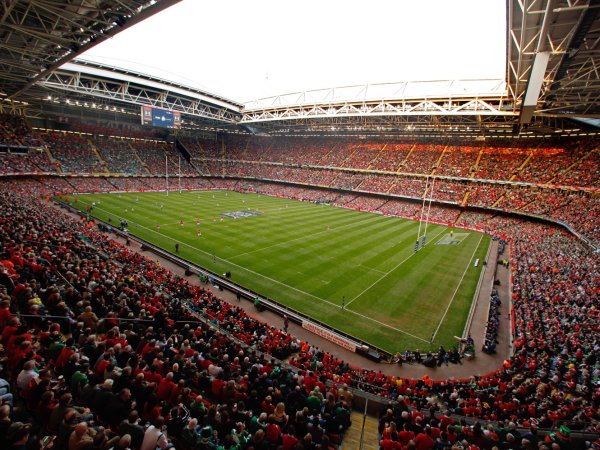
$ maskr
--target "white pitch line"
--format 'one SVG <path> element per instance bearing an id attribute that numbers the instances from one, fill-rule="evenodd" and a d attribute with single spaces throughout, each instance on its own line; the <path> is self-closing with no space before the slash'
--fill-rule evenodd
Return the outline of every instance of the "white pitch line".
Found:
<path id="1" fill-rule="evenodd" d="M 344 309 L 349 312 L 365 319 L 370 320 L 378 324 L 395 331 L 409 336 L 419 340 L 426 343 L 430 343 L 427 340 L 415 335 L 400 329 L 394 327 L 390 325 L 380 321 L 364 315 L 360 313 L 356 312 L 352 310 Z"/>
<path id="2" fill-rule="evenodd" d="M 309 293 L 301 290 L 277 280 L 276 280 L 247 268 L 238 265 L 226 259 L 221 258 L 217 256 L 216 259 L 226 262 L 245 271 L 249 272 L 273 282 L 323 302 L 337 309 L 340 309 L 340 305 L 338 305 Z M 364 315 L 360 313 L 347 309 L 347 304 L 343 311 L 345 311 L 376 323 L 380 325 L 422 341 L 428 344 L 428 341 L 403 330 L 397 328 L 370 317 Z M 170 237 L 140 224 L 136 224 L 140 227 L 146 229 L 151 232 L 161 235 L 190 248 L 197 250 L 209 256 L 213 257 L 214 255 L 203 250 L 192 246 L 186 243 Z M 109 213 L 111 212 L 101 208 L 95 208 Z"/>
<path id="3" fill-rule="evenodd" d="M 481 234 L 477 246 L 476 246 L 472 255 L 454 292 L 447 306 L 445 311 L 436 328 L 431 338 L 432 343 L 446 316 L 458 290 L 462 283 L 462 281 L 468 270 L 483 237 L 483 234 Z"/>
<path id="4" fill-rule="evenodd" d="M 378 279 L 352 299 L 346 304 L 346 307 L 350 305 L 353 302 L 360 297 L 378 283 L 385 278 L 412 257 L 418 253 L 414 252 L 403 260 L 389 271 L 387 272 L 382 272 L 384 275 Z M 433 240 L 438 236 L 445 231 L 445 228 L 441 228 L 443 229 L 438 234 L 433 237 L 431 246 L 433 244 Z"/>
<path id="5" fill-rule="evenodd" d="M 362 267 L 368 270 L 368 271 L 372 271 L 377 272 L 382 274 L 386 274 L 386 272 L 361 264 L 359 264 L 359 267 Z"/>
<path id="6" fill-rule="evenodd" d="M 234 255 L 229 258 L 234 259 L 239 257 L 258 252 L 271 248 L 286 244 L 303 239 L 305 240 L 307 239 L 306 235 L 301 237 L 295 238 L 290 240 L 281 242 L 254 250 Z M 355 224 L 364 222 L 369 219 L 359 221 L 344 225 L 324 231 L 313 233 L 310 237 L 319 235 L 328 232 L 332 230 L 337 230 L 345 228 Z"/>

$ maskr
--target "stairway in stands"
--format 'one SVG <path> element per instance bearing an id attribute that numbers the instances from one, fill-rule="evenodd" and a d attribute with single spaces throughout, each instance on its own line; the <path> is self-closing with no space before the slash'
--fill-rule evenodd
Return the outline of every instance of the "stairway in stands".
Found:
<path id="1" fill-rule="evenodd" d="M 351 416 L 352 424 L 346 431 L 342 442 L 339 447 L 339 450 L 359 450 L 360 444 L 361 431 L 363 423 L 363 414 L 355 411 L 353 411 Z M 376 418 L 369 416 L 366 417 L 363 439 L 363 450 L 379 450 L 378 427 L 378 422 Z"/>

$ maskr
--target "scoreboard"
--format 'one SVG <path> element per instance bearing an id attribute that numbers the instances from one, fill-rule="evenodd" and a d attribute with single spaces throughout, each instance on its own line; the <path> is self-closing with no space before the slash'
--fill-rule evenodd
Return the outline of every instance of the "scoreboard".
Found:
<path id="1" fill-rule="evenodd" d="M 153 107 L 148 105 L 143 105 L 141 108 L 141 121 L 142 125 L 151 125 L 156 127 L 173 128 L 180 128 L 181 124 L 181 113 L 176 111 L 172 111 Z"/>

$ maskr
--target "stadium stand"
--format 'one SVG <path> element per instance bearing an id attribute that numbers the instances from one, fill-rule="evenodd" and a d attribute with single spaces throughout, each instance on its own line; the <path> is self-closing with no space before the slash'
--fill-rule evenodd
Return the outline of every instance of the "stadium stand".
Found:
<path id="1" fill-rule="evenodd" d="M 598 433 L 599 391 L 599 255 L 562 227 L 503 215 L 499 209 L 531 213 L 563 222 L 598 243 L 598 196 L 588 189 L 596 186 L 597 149 L 576 149 L 573 153 L 553 146 L 513 148 L 394 143 L 387 144 L 293 140 L 233 140 L 225 155 L 214 141 L 197 141 L 191 157 L 214 175 L 243 178 L 199 178 L 196 169 L 182 162 L 182 189 L 224 188 L 268 194 L 411 218 L 418 215 L 419 203 L 396 197 L 383 198 L 257 180 L 274 180 L 341 189 L 422 198 L 428 173 L 461 178 L 474 174 L 473 180 L 437 179 L 433 192 L 434 199 L 455 205 L 433 204 L 431 220 L 480 229 L 510 242 L 511 252 L 514 354 L 498 370 L 484 376 L 443 381 L 405 379 L 355 367 L 284 332 L 252 318 L 203 286 L 193 285 L 98 231 L 93 225 L 59 212 L 42 198 L 57 193 L 164 190 L 164 163 L 167 154 L 170 175 L 177 176 L 179 155 L 165 143 L 137 140 L 128 147 L 141 157 L 134 170 L 147 169 L 148 177 L 63 177 L 63 173 L 85 174 L 103 173 L 102 159 L 110 172 L 129 173 L 132 163 L 117 156 L 118 146 L 104 148 L 113 139 L 44 130 L 38 136 L 61 166 L 54 165 L 46 153 L 35 154 L 42 162 L 29 162 L 20 155 L 3 155 L 0 207 L 1 267 L 2 378 L 9 382 L 2 394 L 6 405 L 18 403 L 16 414 L 2 406 L 3 435 L 13 442 L 31 433 L 56 436 L 55 448 L 84 448 L 87 439 L 97 448 L 112 448 L 129 431 L 131 442 L 121 444 L 136 449 L 155 448 L 156 431 L 165 422 L 164 448 L 170 443 L 182 448 L 276 448 L 301 442 L 302 448 L 333 448 L 349 425 L 350 406 L 344 385 L 394 401 L 381 415 L 381 448 L 406 448 L 409 440 L 446 449 L 463 442 L 482 448 L 532 448 L 531 443 L 545 440 L 535 429 L 555 429 L 545 439 L 568 448 L 566 429 Z M 566 189 L 489 183 L 482 180 L 566 183 Z M 493 343 L 497 301 L 493 297 L 487 336 Z M 457 208 L 468 193 L 468 206 L 494 207 L 499 210 L 464 210 Z M 55 176 L 19 177 L 14 172 L 43 172 L 51 169 Z M 550 164 L 537 156 L 559 154 Z M 32 428 L 20 424 L 14 417 L 22 417 Z M 83 419 L 94 420 L 90 428 Z"/>
<path id="2" fill-rule="evenodd" d="M 189 414 L 199 420 L 198 440 L 208 425 L 213 429 L 203 437 L 219 442 L 226 440 L 232 416 L 246 425 L 248 439 L 264 438 L 258 431 L 277 422 L 274 406 L 284 399 L 283 413 L 292 421 L 271 432 L 274 443 L 279 443 L 285 432 L 303 440 L 308 425 L 318 437 L 336 441 L 348 422 L 348 410 L 336 387 L 345 384 L 398 400 L 393 412 L 398 424 L 411 424 L 417 435 L 431 429 L 450 434 L 450 439 L 490 445 L 496 437 L 476 431 L 483 423 L 469 426 L 457 420 L 407 412 L 411 409 L 436 411 L 442 403 L 449 414 L 476 418 L 509 435 L 513 423 L 548 428 L 561 422 L 572 429 L 594 429 L 595 374 L 590 369 L 596 364 L 597 310 L 591 307 L 597 298 L 597 256 L 564 231 L 531 222 L 491 219 L 488 226 L 511 232 L 514 254 L 515 355 L 497 372 L 473 379 L 440 382 L 401 379 L 351 367 L 335 357 L 251 318 L 202 287 L 193 286 L 145 258 L 88 227 L 27 196 L 4 193 L 1 204 L 3 215 L 15 218 L 2 224 L 4 307 L 5 378 L 14 382 L 13 392 L 26 400 L 27 406 L 41 427 L 61 403 L 54 400 L 68 393 L 105 428 L 108 437 L 117 436 L 133 401 L 141 420 L 155 423 L 166 417 L 168 440 L 183 444 Z M 290 364 L 300 370 L 296 373 L 261 355 L 251 348 L 282 358 L 291 355 Z M 184 324 L 200 314 L 220 327 Z M 32 382 L 23 382 L 32 363 L 42 369 Z M 105 256 L 99 259 L 87 249 L 95 248 Z M 332 389 L 323 383 L 328 379 L 336 383 Z M 309 417 L 320 412 L 317 423 Z M 65 342 L 58 330 L 70 337 Z M 536 326 L 543 319 L 546 327 Z M 434 395 L 440 402 L 430 403 Z"/>
<path id="3" fill-rule="evenodd" d="M 27 147 L 40 148 L 41 142 L 33 136 L 32 129 L 31 129 L 24 118 L 20 116 L 9 114 L 0 114 L 0 142 L 3 146 L 10 147 L 14 146 L 21 147 Z"/>
<path id="4" fill-rule="evenodd" d="M 135 175 L 140 175 L 145 173 L 141 161 L 131 146 L 130 142 L 120 139 L 101 137 L 95 137 L 92 142 L 98 151 L 100 156 L 106 163 L 109 172 L 118 173 L 125 173 Z"/>

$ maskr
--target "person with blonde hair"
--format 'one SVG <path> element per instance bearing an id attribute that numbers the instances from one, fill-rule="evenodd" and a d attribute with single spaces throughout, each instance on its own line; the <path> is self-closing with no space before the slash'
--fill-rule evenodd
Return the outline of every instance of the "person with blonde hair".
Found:
<path id="1" fill-rule="evenodd" d="M 286 413 L 285 408 L 285 404 L 282 402 L 278 402 L 273 413 L 272 413 L 271 417 L 273 421 L 280 425 L 284 425 L 287 424 L 289 417 Z"/>

